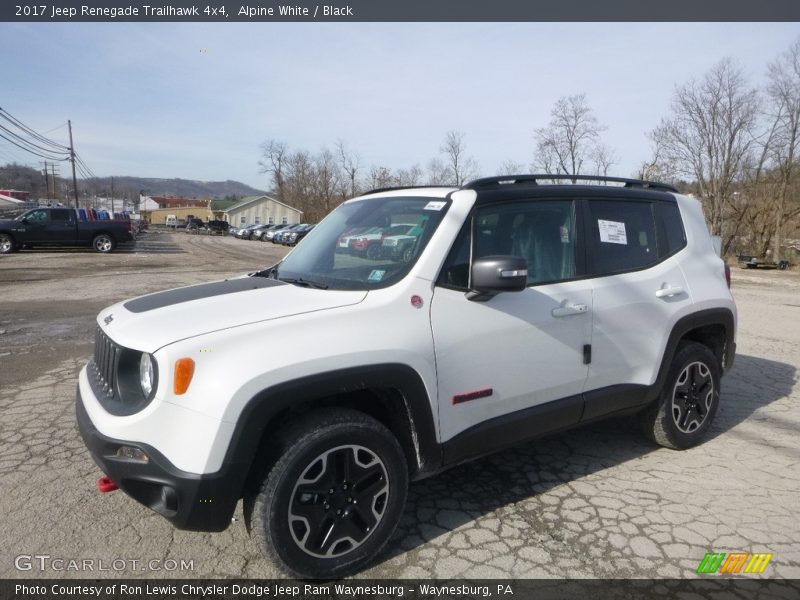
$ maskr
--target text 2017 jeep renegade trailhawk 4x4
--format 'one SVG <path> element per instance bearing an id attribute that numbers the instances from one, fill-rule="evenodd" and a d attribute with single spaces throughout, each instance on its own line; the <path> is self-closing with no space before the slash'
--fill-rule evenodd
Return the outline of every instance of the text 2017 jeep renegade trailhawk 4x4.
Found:
<path id="1" fill-rule="evenodd" d="M 427 187 L 375 191 L 346 202 L 331 213 L 279 264 L 249 276 L 155 293 L 117 304 L 98 314 L 94 357 L 80 374 L 76 411 L 80 430 L 107 483 L 120 488 L 182 529 L 213 531 L 226 529 L 241 498 L 247 522 L 266 555 L 289 572 L 305 577 L 336 577 L 357 571 L 373 559 L 394 530 L 404 506 L 408 482 L 520 441 L 613 415 L 639 413 L 645 431 L 657 443 L 678 450 L 696 445 L 708 431 L 720 400 L 720 376 L 733 360 L 736 313 L 722 260 L 716 255 L 699 203 L 664 184 L 612 178 L 525 175 L 480 179 L 461 188 Z M 342 236 L 354 231 L 390 231 L 395 223 L 413 225 L 403 239 L 403 252 L 345 253 L 336 251 Z"/>

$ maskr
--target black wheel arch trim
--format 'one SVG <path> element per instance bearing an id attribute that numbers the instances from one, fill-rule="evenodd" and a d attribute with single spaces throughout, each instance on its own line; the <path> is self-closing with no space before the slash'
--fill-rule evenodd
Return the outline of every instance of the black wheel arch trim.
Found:
<path id="1" fill-rule="evenodd" d="M 735 354 L 735 319 L 732 311 L 727 308 L 713 308 L 699 311 L 683 317 L 676 322 L 671 331 L 665 349 L 654 387 L 656 390 L 660 390 L 663 386 L 668 374 L 670 366 L 675 355 L 679 344 L 690 332 L 710 326 L 723 326 L 724 332 L 723 347 L 710 349 L 717 354 L 723 372 L 727 371 L 733 365 Z"/>
<path id="2" fill-rule="evenodd" d="M 224 465 L 238 465 L 242 480 L 230 482 L 237 491 L 244 491 L 254 461 L 259 454 L 265 432 L 275 424 L 275 419 L 297 407 L 325 399 L 364 391 L 388 389 L 398 392 L 403 399 L 403 409 L 411 427 L 410 440 L 415 456 L 409 461 L 410 479 L 419 478 L 439 470 L 441 463 L 441 450 L 436 438 L 432 405 L 421 376 L 408 365 L 396 363 L 386 363 L 341 369 L 312 375 L 281 383 L 262 390 L 249 400 L 239 415 L 224 461 Z M 404 449 L 408 450 L 403 440 L 399 440 Z"/>

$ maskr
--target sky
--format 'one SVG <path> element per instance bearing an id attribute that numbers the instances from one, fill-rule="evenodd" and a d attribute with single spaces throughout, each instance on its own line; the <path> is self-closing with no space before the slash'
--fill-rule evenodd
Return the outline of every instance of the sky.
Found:
<path id="1" fill-rule="evenodd" d="M 800 36 L 799 23 L 208 23 L 0 23 L 0 107 L 34 129 L 66 144 L 68 119 L 72 121 L 75 149 L 96 176 L 176 177 L 203 181 L 238 180 L 260 189 L 271 188 L 270 175 L 259 173 L 260 145 L 270 138 L 286 142 L 291 150 L 318 151 L 341 140 L 359 155 L 362 168 L 378 165 L 397 169 L 426 164 L 438 154 L 447 130 L 463 131 L 467 154 L 477 160 L 480 176 L 493 175 L 509 159 L 529 168 L 534 152 L 534 128 L 546 126 L 557 98 L 583 92 L 598 121 L 606 127 L 602 137 L 618 158 L 610 174 L 630 177 L 652 153 L 647 135 L 668 112 L 674 88 L 701 76 L 725 56 L 738 62 L 752 86 L 763 85 L 767 65 Z M 40 158 L 27 154 L 0 140 L 0 164 L 13 161 L 38 167 Z M 59 168 L 63 176 L 70 171 L 66 163 Z"/>

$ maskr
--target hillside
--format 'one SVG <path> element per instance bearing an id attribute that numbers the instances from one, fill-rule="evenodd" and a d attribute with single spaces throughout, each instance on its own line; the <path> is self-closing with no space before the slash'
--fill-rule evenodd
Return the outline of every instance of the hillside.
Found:
<path id="1" fill-rule="evenodd" d="M 211 182 L 174 178 L 170 179 L 148 178 L 129 176 L 114 176 L 114 186 L 115 196 L 135 197 L 141 191 L 150 196 L 171 195 L 187 197 L 207 198 L 233 196 L 238 197 L 261 194 L 265 192 L 233 180 Z M 36 169 L 16 164 L 8 164 L 0 167 L 0 189 L 7 188 L 32 192 L 33 198 L 43 198 L 48 196 L 42 173 Z M 111 177 L 102 177 L 95 179 L 78 179 L 78 187 L 82 195 L 106 195 L 110 193 L 111 185 Z M 59 197 L 63 197 L 65 191 L 71 187 L 71 180 L 64 177 L 62 168 L 62 176 L 57 178 L 56 188 Z M 52 179 L 48 185 L 52 190 Z"/>
<path id="2" fill-rule="evenodd" d="M 146 195 L 153 196 L 171 195 L 191 198 L 195 197 L 199 198 L 254 195 L 266 193 L 262 190 L 258 190 L 240 182 L 231 180 L 211 182 L 181 179 L 177 178 L 169 179 L 145 178 L 129 176 L 114 176 L 114 189 L 134 189 L 138 191 L 143 191 Z M 109 190 L 111 185 L 111 177 L 104 177 L 87 183 L 102 190 Z"/>

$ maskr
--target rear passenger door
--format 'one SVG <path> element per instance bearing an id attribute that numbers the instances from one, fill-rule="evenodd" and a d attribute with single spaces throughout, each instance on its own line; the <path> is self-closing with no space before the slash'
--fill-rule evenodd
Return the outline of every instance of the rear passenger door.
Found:
<path id="1" fill-rule="evenodd" d="M 685 246 L 685 238 L 676 201 L 672 200 L 586 199 L 584 206 L 588 274 L 592 277 L 593 307 L 592 357 L 587 381 L 584 420 L 635 405 L 642 399 L 636 392 L 654 383 L 672 325 L 692 306 L 689 289 L 676 256 Z"/>

